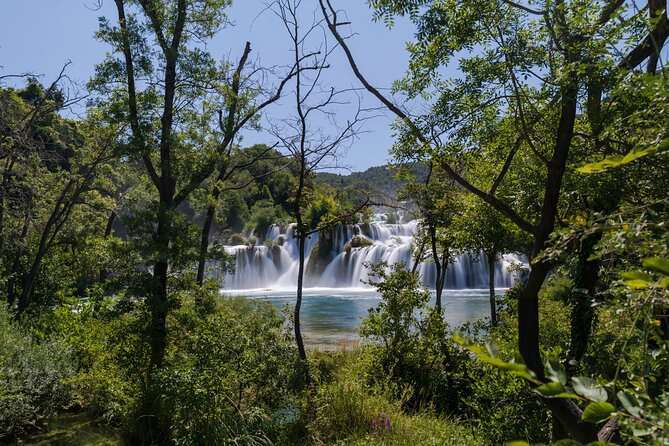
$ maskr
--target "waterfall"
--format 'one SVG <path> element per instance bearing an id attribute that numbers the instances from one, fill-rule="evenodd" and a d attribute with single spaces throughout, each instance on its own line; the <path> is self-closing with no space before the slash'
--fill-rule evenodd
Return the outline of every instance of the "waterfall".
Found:
<path id="1" fill-rule="evenodd" d="M 402 224 L 390 224 L 380 221 L 355 225 L 338 225 L 326 234 L 311 234 L 306 241 L 305 280 L 306 287 L 334 287 L 338 288 L 369 287 L 366 283 L 369 278 L 366 265 L 383 261 L 390 265 L 402 262 L 409 267 L 413 265 L 412 250 L 413 238 L 417 230 L 418 220 Z M 235 257 L 234 271 L 225 273 L 223 280 L 224 288 L 232 290 L 257 289 L 281 289 L 294 288 L 297 282 L 298 264 L 298 241 L 295 235 L 295 224 L 284 226 L 272 225 L 261 238 L 257 239 L 255 245 L 225 246 L 225 252 Z M 473 288 L 488 288 L 488 265 L 483 257 L 466 254 L 457 257 L 448 267 L 446 277 L 446 288 L 456 289 Z M 516 263 L 525 263 L 520 257 L 513 254 L 505 254 L 496 265 L 495 287 L 508 287 L 513 284 L 514 274 L 509 271 L 509 265 Z M 418 270 L 425 285 L 429 287 L 435 285 L 435 265 L 427 260 L 419 265 Z"/>

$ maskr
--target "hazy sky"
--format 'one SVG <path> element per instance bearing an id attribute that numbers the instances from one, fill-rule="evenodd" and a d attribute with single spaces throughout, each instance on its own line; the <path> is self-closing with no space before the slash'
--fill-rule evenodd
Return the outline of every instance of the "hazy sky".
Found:
<path id="1" fill-rule="evenodd" d="M 0 27 L 0 74 L 30 72 L 41 74 L 43 83 L 49 83 L 68 59 L 72 62 L 68 72 L 71 78 L 83 85 L 90 76 L 96 63 L 102 60 L 109 48 L 92 37 L 98 26 L 98 17 L 104 15 L 115 20 L 115 8 L 112 0 L 104 0 L 102 10 L 93 10 L 95 0 L 3 0 L 3 14 Z M 339 0 L 335 5 L 346 10 L 352 25 L 351 31 L 357 33 L 350 43 L 360 66 L 377 87 L 386 88 L 403 75 L 407 65 L 405 42 L 411 38 L 413 31 L 411 24 L 399 21 L 391 31 L 381 23 L 373 23 L 371 13 L 365 0 Z M 275 16 L 268 12 L 262 13 L 266 0 L 234 0 L 229 16 L 234 26 L 223 29 L 209 45 L 210 52 L 216 57 L 237 60 L 246 40 L 250 41 L 253 49 L 252 56 L 263 65 L 284 65 L 290 56 L 288 38 Z M 392 119 L 387 115 L 367 123 L 365 127 L 366 132 L 345 155 L 343 163 L 355 171 L 387 162 L 389 149 L 393 141 L 389 125 Z M 326 82 L 338 88 L 359 87 L 340 51 L 335 51 Z M 278 118 L 290 111 L 289 103 L 285 100 L 267 113 L 267 119 Z M 267 134 L 246 134 L 243 143 L 272 142 Z M 303 4 L 307 13 L 317 6 L 317 0 L 305 0 Z M 366 95 L 366 105 L 379 105 Z"/>

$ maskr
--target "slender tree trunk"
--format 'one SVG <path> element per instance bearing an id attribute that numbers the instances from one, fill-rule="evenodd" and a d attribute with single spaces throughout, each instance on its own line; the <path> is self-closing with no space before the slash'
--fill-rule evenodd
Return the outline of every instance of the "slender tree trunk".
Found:
<path id="1" fill-rule="evenodd" d="M 486 254 L 488 264 L 489 272 L 488 276 L 489 282 L 489 295 L 490 303 L 491 323 L 494 328 L 497 324 L 497 310 L 496 306 L 495 285 L 495 274 L 496 254 L 492 253 Z"/>
<path id="2" fill-rule="evenodd" d="M 423 255 L 426 243 L 423 239 L 420 245 L 418 253 L 415 258 L 414 261 L 412 269 L 412 273 L 415 274 L 417 270 Z"/>
<path id="3" fill-rule="evenodd" d="M 151 315 L 150 336 L 151 358 L 151 369 L 155 370 L 161 367 L 164 359 L 166 344 L 166 321 L 168 309 L 168 284 L 170 237 L 172 225 L 172 214 L 173 210 L 172 201 L 173 195 L 169 192 L 161 191 L 156 238 L 156 248 L 158 257 L 154 265 L 154 282 L 155 286 L 151 298 Z"/>
<path id="4" fill-rule="evenodd" d="M 571 299 L 570 334 L 570 344 L 565 365 L 565 369 L 570 376 L 574 374 L 587 349 L 590 337 L 595 314 L 593 304 L 598 281 L 600 264 L 598 260 L 589 259 L 596 245 L 602 237 L 602 233 L 596 233 L 585 238 L 579 251 L 574 280 L 574 289 Z"/>
<path id="5" fill-rule="evenodd" d="M 11 308 L 14 304 L 16 296 L 16 283 L 18 278 L 21 259 L 24 253 L 24 247 L 29 227 L 30 219 L 30 215 L 32 200 L 29 198 L 28 202 L 24 210 L 24 220 L 18 242 L 18 249 L 14 257 L 7 284 L 7 294 L 8 306 Z"/>
<path id="6" fill-rule="evenodd" d="M 436 274 L 435 287 L 436 295 L 435 308 L 437 312 L 441 314 L 442 310 L 442 296 L 444 284 L 442 283 L 445 276 L 445 269 L 439 257 L 437 246 L 436 226 L 432 223 L 428 223 L 428 229 L 430 235 L 433 259 L 435 264 Z"/>
<path id="7" fill-rule="evenodd" d="M 117 216 L 116 211 L 111 211 L 106 224 L 103 237 L 107 239 L 111 236 L 113 225 Z M 104 266 L 99 270 L 99 282 L 102 282 L 106 280 L 108 276 L 108 272 Z"/>
<path id="8" fill-rule="evenodd" d="M 299 356 L 304 370 L 305 382 L 308 386 L 310 383 L 310 375 L 304 343 L 301 330 L 301 323 L 300 319 L 303 291 L 304 264 L 305 262 L 305 246 L 306 236 L 304 235 L 302 230 L 300 230 L 298 238 L 299 259 L 298 270 L 297 291 L 296 302 L 294 310 L 294 332 L 298 349 Z M 299 220 L 298 229 L 302 226 L 300 218 Z"/>
<path id="9" fill-rule="evenodd" d="M 29 271 L 24 275 L 23 286 L 19 298 L 17 308 L 17 316 L 21 314 L 29 305 L 33 290 L 41 269 L 42 261 L 48 249 L 49 240 L 53 238 L 58 229 L 63 223 L 62 219 L 67 209 L 72 203 L 68 204 L 66 199 L 67 195 L 74 184 L 74 180 L 70 180 L 60 193 L 53 210 L 42 231 L 36 254 Z M 73 201 L 79 196 L 78 191 L 73 194 L 70 200 Z"/>
<path id="10" fill-rule="evenodd" d="M 216 209 L 215 204 L 212 203 L 208 206 L 202 228 L 198 262 L 197 283 L 201 286 L 204 281 L 204 276 L 209 244 L 209 239 L 212 225 L 215 217 Z M 219 193 L 217 189 L 211 195 L 215 203 L 218 199 Z"/>

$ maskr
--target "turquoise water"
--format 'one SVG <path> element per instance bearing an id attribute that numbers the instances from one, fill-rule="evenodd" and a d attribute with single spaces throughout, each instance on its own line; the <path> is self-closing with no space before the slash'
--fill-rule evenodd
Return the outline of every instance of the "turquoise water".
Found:
<path id="1" fill-rule="evenodd" d="M 340 346 L 358 341 L 358 329 L 363 318 L 367 316 L 369 309 L 375 307 L 379 302 L 379 297 L 375 290 L 363 288 L 312 288 L 304 290 L 301 318 L 305 342 L 312 346 L 319 346 L 325 348 Z M 457 327 L 463 323 L 489 317 L 489 298 L 487 290 L 475 289 L 461 289 L 457 290 L 445 290 L 442 298 L 445 312 L 445 318 L 451 327 Z M 249 298 L 269 301 L 279 309 L 283 309 L 288 305 L 295 305 L 295 290 L 250 290 L 225 291 L 229 295 L 241 295 Z M 498 295 L 503 294 L 504 290 L 500 289 Z"/>

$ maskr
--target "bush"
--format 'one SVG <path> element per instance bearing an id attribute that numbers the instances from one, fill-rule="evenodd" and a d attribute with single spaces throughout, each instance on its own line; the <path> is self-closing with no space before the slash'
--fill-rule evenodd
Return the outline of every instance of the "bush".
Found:
<path id="1" fill-rule="evenodd" d="M 221 444 L 267 444 L 278 436 L 283 424 L 290 422 L 287 415 L 292 411 L 291 392 L 297 356 L 291 340 L 285 333 L 283 322 L 270 303 L 262 303 L 241 299 L 222 299 L 213 313 L 203 316 L 198 307 L 188 302 L 175 312 L 170 330 L 172 334 L 166 367 L 160 372 L 161 393 L 174 444 L 181 445 Z"/>
<path id="2" fill-rule="evenodd" d="M 62 306 L 55 310 L 50 320 L 49 336 L 59 336 L 72 352 L 77 365 L 77 371 L 70 379 L 73 403 L 109 423 L 118 426 L 127 422 L 137 404 L 143 376 L 142 372 L 147 356 L 146 347 L 142 338 L 144 315 L 144 308 L 141 304 L 129 302 L 123 299 L 108 299 L 101 301 L 95 300 Z"/>
<path id="3" fill-rule="evenodd" d="M 66 381 L 76 373 L 71 352 L 62 341 L 49 341 L 39 342 L 29 333 L 12 321 L 5 305 L 0 305 L 0 442 L 22 435 L 36 428 L 41 421 L 68 405 L 70 401 L 70 388 Z"/>
<path id="4" fill-rule="evenodd" d="M 471 381 L 466 372 L 471 359 L 462 349 L 454 344 L 442 315 L 428 307 L 429 292 L 421 288 L 418 276 L 405 270 L 402 265 L 396 264 L 390 273 L 386 273 L 384 264 L 374 267 L 372 272 L 379 280 L 371 282 L 377 287 L 382 299 L 377 308 L 370 309 L 368 318 L 362 324 L 361 335 L 371 341 L 368 347 L 372 360 L 370 375 L 374 383 L 390 383 L 394 388 L 394 393 L 397 398 L 408 390 L 407 408 L 435 407 L 439 412 L 461 413 L 463 396 L 467 393 Z"/>

